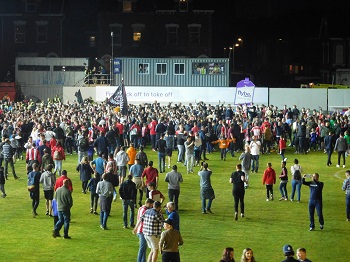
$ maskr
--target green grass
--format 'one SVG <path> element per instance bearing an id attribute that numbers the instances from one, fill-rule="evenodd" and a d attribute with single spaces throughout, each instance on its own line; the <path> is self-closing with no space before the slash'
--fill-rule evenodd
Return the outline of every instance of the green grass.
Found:
<path id="1" fill-rule="evenodd" d="M 235 260 L 239 261 L 243 249 L 249 247 L 253 249 L 256 259 L 261 262 L 283 261 L 282 246 L 290 243 L 294 248 L 305 247 L 311 261 L 344 261 L 344 250 L 348 250 L 350 223 L 345 222 L 345 198 L 341 186 L 344 175 L 344 168 L 326 167 L 326 155 L 321 152 L 312 152 L 307 155 L 294 155 L 290 149 L 286 155 L 288 159 L 287 167 L 289 172 L 293 158 L 297 157 L 305 173 L 318 172 L 325 185 L 323 190 L 325 227 L 323 231 L 319 230 L 318 223 L 315 232 L 309 232 L 308 204 L 309 188 L 305 186 L 302 187 L 301 203 L 286 201 L 265 201 L 265 188 L 260 181 L 267 162 L 272 162 L 277 174 L 280 174 L 280 156 L 275 153 L 260 156 L 259 173 L 250 176 L 250 187 L 245 194 L 245 218 L 233 219 L 233 207 L 232 186 L 229 182 L 230 175 L 238 162 L 237 156 L 233 158 L 229 157 L 226 162 L 219 161 L 219 152 L 209 155 L 209 168 L 213 169 L 212 183 L 216 196 L 212 206 L 214 214 L 202 215 L 199 194 L 199 178 L 196 173 L 187 176 L 184 165 L 178 166 L 185 180 L 182 185 L 179 205 L 180 223 L 184 244 L 180 250 L 182 261 L 218 261 L 224 248 L 232 245 L 235 250 Z M 99 228 L 99 217 L 89 213 L 89 194 L 82 194 L 79 175 L 75 170 L 78 155 L 68 156 L 62 167 L 68 170 L 68 176 L 72 179 L 74 188 L 73 198 L 72 219 L 70 230 L 71 240 L 55 239 L 51 236 L 53 225 L 53 219 L 46 216 L 42 190 L 37 219 L 31 217 L 31 202 L 26 187 L 26 179 L 24 161 L 16 162 L 16 171 L 21 178 L 16 182 L 11 175 L 5 185 L 8 197 L 0 200 L 0 241 L 2 249 L 1 261 L 136 261 L 138 246 L 138 237 L 132 234 L 130 229 L 123 229 L 121 200 L 114 202 L 108 224 L 110 230 L 104 231 Z M 167 185 L 164 181 L 164 172 L 160 177 L 159 189 L 167 196 Z M 158 163 L 156 153 L 146 150 L 150 159 Z M 278 183 L 274 187 L 275 198 L 279 199 Z M 291 191 L 291 183 L 288 183 L 288 195 Z M 172 162 L 176 163 L 176 151 Z M 333 155 L 333 163 L 336 163 L 336 155 Z"/>

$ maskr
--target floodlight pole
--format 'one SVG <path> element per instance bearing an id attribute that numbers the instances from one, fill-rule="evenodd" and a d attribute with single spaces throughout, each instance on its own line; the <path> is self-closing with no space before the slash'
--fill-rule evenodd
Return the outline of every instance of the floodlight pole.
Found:
<path id="1" fill-rule="evenodd" d="M 114 38 L 114 33 L 115 32 L 111 31 L 111 52 L 110 69 L 110 85 L 113 85 L 114 81 L 114 42 L 113 44 Z"/>

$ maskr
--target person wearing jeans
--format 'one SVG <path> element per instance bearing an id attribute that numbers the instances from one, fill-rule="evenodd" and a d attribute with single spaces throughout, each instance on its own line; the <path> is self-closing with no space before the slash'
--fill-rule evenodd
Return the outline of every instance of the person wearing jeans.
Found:
<path id="1" fill-rule="evenodd" d="M 128 225 L 127 220 L 127 215 L 128 209 L 130 206 L 130 227 L 134 227 L 134 209 L 136 201 L 136 196 L 137 192 L 136 185 L 132 180 L 133 176 L 128 174 L 127 179 L 127 180 L 120 185 L 119 192 L 121 199 L 122 197 L 123 203 L 123 216 L 124 228 L 127 228 Z"/>
<path id="2" fill-rule="evenodd" d="M 280 201 L 283 200 L 288 200 L 287 187 L 286 188 L 288 181 L 288 177 L 287 170 L 285 166 L 286 166 L 286 162 L 283 161 L 281 164 L 282 170 L 280 177 L 279 175 L 280 180 L 281 178 L 280 185 L 279 189 L 282 197 L 281 197 Z"/>
<path id="3" fill-rule="evenodd" d="M 138 227 L 135 227 L 133 230 L 134 235 L 136 233 L 139 239 L 139 247 L 137 259 L 137 262 L 146 262 L 146 259 L 147 243 L 143 233 L 143 222 L 140 222 Z M 147 198 L 145 204 L 139 208 L 137 216 L 137 220 L 139 221 L 141 216 L 149 209 L 153 207 L 154 200 L 150 199 Z"/>
<path id="4" fill-rule="evenodd" d="M 70 182 L 67 178 L 63 182 L 63 186 L 57 189 L 56 194 L 57 205 L 58 211 L 58 222 L 55 224 L 53 233 L 53 237 L 55 238 L 60 236 L 59 232 L 63 225 L 64 225 L 64 238 L 66 239 L 70 239 L 70 236 L 68 235 L 70 220 L 70 210 L 73 205 L 73 200 L 71 195 L 71 191 L 69 189 Z"/>
<path id="5" fill-rule="evenodd" d="M 107 224 L 108 216 L 110 211 L 113 193 L 114 189 L 112 184 L 106 180 L 106 174 L 103 174 L 102 178 L 103 180 L 97 183 L 96 193 L 99 194 L 100 204 L 100 227 L 105 230 L 107 229 Z"/>
<path id="6" fill-rule="evenodd" d="M 297 163 L 299 163 L 297 158 L 294 161 L 294 165 L 291 166 L 292 185 L 292 190 L 290 200 L 293 201 L 294 201 L 295 190 L 296 192 L 297 190 L 297 201 L 300 202 L 301 194 L 301 187 L 302 185 L 301 176 L 300 179 L 296 179 L 294 176 L 296 170 L 299 170 L 300 174 L 302 173 L 302 167 Z"/>
<path id="7" fill-rule="evenodd" d="M 251 169 L 252 173 L 255 172 L 257 173 L 258 172 L 259 164 L 259 157 L 261 145 L 261 142 L 257 140 L 257 136 L 253 136 L 253 141 L 251 141 L 250 145 L 250 149 L 252 157 L 251 159 L 252 159 Z"/>
<path id="8" fill-rule="evenodd" d="M 212 213 L 211 208 L 212 202 L 215 197 L 214 191 L 211 185 L 211 178 L 212 172 L 208 167 L 208 163 L 204 162 L 199 171 L 198 174 L 200 177 L 200 194 L 202 201 L 202 212 L 203 214 Z M 208 199 L 208 205 L 206 202 Z"/>

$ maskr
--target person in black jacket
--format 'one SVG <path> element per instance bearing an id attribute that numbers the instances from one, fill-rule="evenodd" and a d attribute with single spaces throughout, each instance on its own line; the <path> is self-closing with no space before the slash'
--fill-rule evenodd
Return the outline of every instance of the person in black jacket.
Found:
<path id="1" fill-rule="evenodd" d="M 166 141 L 164 139 L 164 135 L 163 132 L 160 136 L 160 139 L 156 141 L 156 149 L 158 152 L 159 169 L 160 173 L 166 172 L 165 171 L 165 162 L 166 146 Z"/>
<path id="2" fill-rule="evenodd" d="M 244 217 L 244 201 L 245 189 L 244 184 L 246 180 L 245 179 L 245 174 L 242 170 L 242 165 L 237 163 L 236 168 L 236 172 L 231 173 L 230 183 L 234 184 L 233 185 L 233 191 L 232 191 L 234 199 L 235 220 L 238 220 L 238 205 L 240 202 L 241 216 L 242 217 Z"/>
<path id="3" fill-rule="evenodd" d="M 32 214 L 34 219 L 37 215 L 38 215 L 36 211 L 39 205 L 40 195 L 40 190 L 39 186 L 41 174 L 41 172 L 39 172 L 39 165 L 36 163 L 35 162 L 32 166 L 33 170 L 28 175 L 28 180 L 30 180 L 34 181 L 33 186 L 34 184 L 34 188 L 33 190 L 28 193 L 30 193 L 30 197 L 32 200 Z"/>
<path id="4" fill-rule="evenodd" d="M 134 227 L 135 226 L 134 219 L 134 209 L 136 201 L 136 195 L 137 191 L 136 189 L 136 185 L 132 180 L 133 176 L 128 174 L 127 179 L 127 180 L 123 182 L 120 186 L 119 191 L 120 197 L 122 198 L 123 204 L 123 216 L 124 228 L 128 228 L 127 217 L 127 212 L 129 206 L 130 208 L 130 227 Z"/>
<path id="5" fill-rule="evenodd" d="M 99 133 L 99 137 L 95 140 L 93 145 L 95 149 L 95 152 L 98 153 L 102 152 L 106 158 L 108 155 L 108 145 L 109 145 L 106 137 L 103 131 L 100 131 Z"/>

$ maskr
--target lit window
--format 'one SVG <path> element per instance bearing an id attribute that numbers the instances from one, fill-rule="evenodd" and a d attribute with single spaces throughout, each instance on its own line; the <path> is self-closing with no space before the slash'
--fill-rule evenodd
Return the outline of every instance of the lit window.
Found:
<path id="1" fill-rule="evenodd" d="M 48 37 L 48 21 L 36 21 L 36 25 L 37 35 L 36 42 L 39 43 L 47 43 Z"/>
<path id="2" fill-rule="evenodd" d="M 138 66 L 138 70 L 139 74 L 149 74 L 149 63 L 139 63 Z"/>
<path id="3" fill-rule="evenodd" d="M 133 31 L 133 41 L 136 42 L 140 42 L 142 37 L 142 32 L 145 26 L 144 24 L 134 24 L 132 25 Z"/>
<path id="4" fill-rule="evenodd" d="M 119 24 L 110 24 L 111 32 L 113 32 L 113 46 L 121 46 L 122 44 L 122 37 L 121 39 L 122 29 L 123 25 Z"/>
<path id="5" fill-rule="evenodd" d="M 133 41 L 137 42 L 141 41 L 141 32 L 134 32 L 133 35 Z"/>
<path id="6" fill-rule="evenodd" d="M 200 33 L 201 25 L 199 24 L 190 24 L 189 26 L 188 24 L 189 34 L 189 44 L 192 45 L 199 45 L 200 43 Z"/>
<path id="7" fill-rule="evenodd" d="M 199 75 L 209 74 L 210 75 L 224 74 L 225 66 L 225 64 L 223 63 L 210 62 L 208 63 L 202 63 L 194 62 L 196 63 L 192 63 L 192 74 Z"/>
<path id="8" fill-rule="evenodd" d="M 292 74 L 293 72 L 293 65 L 289 65 L 289 73 Z"/>
<path id="9" fill-rule="evenodd" d="M 165 63 L 156 63 L 156 74 L 159 75 L 166 75 L 167 73 L 167 64 Z"/>
<path id="10" fill-rule="evenodd" d="M 184 75 L 185 73 L 185 64 L 183 63 L 175 63 L 174 66 L 174 75 Z"/>
<path id="11" fill-rule="evenodd" d="M 89 47 L 96 47 L 96 36 L 90 36 L 89 39 Z"/>
<path id="12" fill-rule="evenodd" d="M 177 24 L 168 24 L 166 25 L 167 31 L 167 44 L 170 45 L 178 45 L 178 31 L 179 25 Z"/>
<path id="13" fill-rule="evenodd" d="M 132 1 L 130 0 L 124 0 L 123 3 L 123 12 L 132 12 Z"/>
<path id="14" fill-rule="evenodd" d="M 26 21 L 14 21 L 14 38 L 15 43 L 25 43 L 26 41 Z"/>

